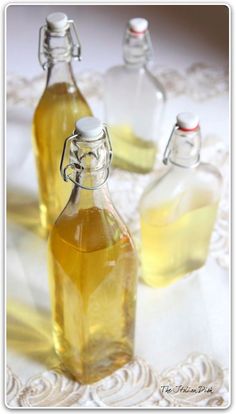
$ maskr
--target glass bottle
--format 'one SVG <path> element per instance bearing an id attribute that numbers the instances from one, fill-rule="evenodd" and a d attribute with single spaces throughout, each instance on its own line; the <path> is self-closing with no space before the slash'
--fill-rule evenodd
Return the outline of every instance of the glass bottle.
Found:
<path id="1" fill-rule="evenodd" d="M 74 77 L 71 63 L 72 59 L 80 60 L 81 50 L 75 27 L 73 21 L 68 19 L 64 13 L 53 13 L 48 16 L 46 20 L 46 26 L 42 26 L 40 30 L 39 61 L 43 68 L 47 70 L 47 77 L 45 90 L 36 108 L 33 121 L 33 140 L 37 169 L 39 186 L 40 208 L 40 217 L 42 226 L 46 233 L 50 229 L 56 218 L 61 211 L 69 197 L 70 192 L 70 188 L 63 183 L 60 178 L 59 169 L 60 160 L 65 136 L 69 135 L 74 126 L 75 121 L 80 118 L 91 114 L 91 111 L 86 101 L 78 88 Z"/>
<path id="2" fill-rule="evenodd" d="M 142 18 L 134 18 L 129 21 L 125 34 L 123 49 L 124 64 L 119 66 L 112 67 L 105 75 L 104 84 L 105 117 L 108 125 L 113 147 L 113 165 L 135 172 L 142 173 L 146 173 L 152 170 L 156 157 L 157 150 L 160 131 L 160 125 L 163 114 L 165 95 L 164 89 L 157 79 L 149 70 L 147 65 L 151 58 L 152 54 L 152 49 L 147 20 Z"/>
<path id="3" fill-rule="evenodd" d="M 111 159 L 111 147 L 107 131 L 98 119 L 91 117 L 86 117 L 77 122 L 74 134 L 66 140 L 61 165 L 61 171 L 65 181 L 72 181 L 74 186 L 68 203 L 52 228 L 49 240 L 49 261 L 51 296 L 54 328 L 54 342 L 56 351 L 63 363 L 76 379 L 83 383 L 92 383 L 111 373 L 131 360 L 133 356 L 137 267 L 137 255 L 129 232 L 113 205 L 106 185 Z M 68 165 L 64 167 L 67 152 L 70 153 Z"/>
<path id="4" fill-rule="evenodd" d="M 218 170 L 210 164 L 200 162 L 200 155 L 201 137 L 198 117 L 190 113 L 180 113 L 177 117 L 177 122 L 174 127 L 165 151 L 163 162 L 170 165 L 165 174 L 147 188 L 142 197 L 140 204 L 143 278 L 147 284 L 156 287 L 164 287 L 174 282 L 190 272 L 203 266 L 207 258 L 210 239 L 214 227 L 221 190 L 222 178 Z"/>

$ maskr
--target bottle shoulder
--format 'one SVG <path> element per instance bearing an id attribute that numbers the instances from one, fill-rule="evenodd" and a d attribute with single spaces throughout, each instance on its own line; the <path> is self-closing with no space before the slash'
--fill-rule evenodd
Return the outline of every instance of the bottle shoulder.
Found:
<path id="1" fill-rule="evenodd" d="M 169 200 L 177 198 L 185 194 L 192 194 L 197 197 L 208 200 L 217 201 L 220 197 L 222 185 L 222 177 L 217 168 L 210 164 L 204 163 L 200 163 L 196 168 L 184 168 L 172 166 L 168 166 L 166 171 L 162 172 L 162 175 L 151 182 L 144 192 L 140 204 L 140 209 L 145 208 L 151 204 L 155 205 L 164 203 Z"/>
<path id="2" fill-rule="evenodd" d="M 215 179 L 219 180 L 220 182 L 224 179 L 223 178 L 220 172 L 217 167 L 212 164 L 204 162 L 200 162 L 200 163 L 197 168 L 196 171 L 198 174 L 204 174 L 215 177 Z"/>
<path id="3" fill-rule="evenodd" d="M 119 75 L 119 74 L 124 72 L 124 65 L 116 65 L 112 67 L 107 70 L 104 75 L 105 78 L 110 78 L 108 77 Z"/>
<path id="4" fill-rule="evenodd" d="M 56 98 L 60 99 L 64 97 L 65 96 L 70 97 L 79 96 L 83 98 L 84 100 L 82 93 L 77 85 L 78 84 L 72 83 L 62 82 L 59 82 L 47 85 L 46 85 L 44 90 L 39 101 L 43 100 L 46 98 L 51 97 L 52 99 L 56 99 Z"/>
<path id="5" fill-rule="evenodd" d="M 52 111 L 56 110 L 60 113 L 60 117 L 64 118 L 70 116 L 75 112 L 79 114 L 80 112 L 86 116 L 92 115 L 92 112 L 90 108 L 88 103 L 81 92 L 77 86 L 64 83 L 58 83 L 51 86 L 46 87 L 42 95 L 39 100 L 35 110 L 35 117 L 39 116 L 42 117 L 41 121 L 47 117 L 50 117 Z M 68 113 L 71 111 L 71 114 Z"/>
<path id="6" fill-rule="evenodd" d="M 153 74 L 149 68 L 147 66 L 146 71 L 146 75 L 151 83 L 153 84 L 156 91 L 161 99 L 165 102 L 166 100 L 166 92 L 164 87 L 157 77 Z"/>
<path id="7" fill-rule="evenodd" d="M 141 68 L 129 68 L 124 65 L 120 65 L 109 69 L 104 76 L 104 80 L 105 94 L 114 95 L 126 95 L 131 94 L 138 89 L 138 93 L 146 97 L 144 98 L 148 100 L 148 95 L 152 101 L 153 106 L 153 100 L 161 101 L 164 103 L 166 100 L 166 96 L 164 88 L 149 70 L 145 66 Z"/>
<path id="8" fill-rule="evenodd" d="M 63 239 L 63 241 L 84 251 L 92 251 L 104 249 L 116 243 L 123 238 L 130 247 L 133 247 L 132 239 L 127 228 L 115 209 L 111 208 L 104 208 L 92 207 L 85 209 L 80 209 L 72 215 L 67 212 L 71 210 L 68 204 L 69 210 L 67 207 L 57 220 L 53 228 L 51 236 L 52 239 L 57 238 Z"/>

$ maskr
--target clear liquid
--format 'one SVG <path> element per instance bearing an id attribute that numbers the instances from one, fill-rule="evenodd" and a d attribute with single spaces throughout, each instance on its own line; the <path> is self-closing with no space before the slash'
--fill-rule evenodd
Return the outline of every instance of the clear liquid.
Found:
<path id="1" fill-rule="evenodd" d="M 71 191 L 71 186 L 67 183 L 65 183 L 60 175 L 60 162 L 65 139 L 70 135 L 74 129 L 75 121 L 82 117 L 91 115 L 91 110 L 83 97 L 78 90 L 72 85 L 65 83 L 57 83 L 46 89 L 36 109 L 33 124 L 33 141 L 38 175 L 40 202 L 40 215 L 42 227 L 47 231 L 50 230 L 52 225 L 68 201 Z"/>
<path id="2" fill-rule="evenodd" d="M 51 297 L 52 302 L 54 326 L 54 342 L 56 351 L 63 363 L 76 379 L 83 383 L 92 383 L 111 373 L 129 361 L 133 355 L 137 259 L 130 237 L 127 233 L 123 233 L 112 215 L 108 211 L 93 207 L 86 209 L 81 209 L 78 214 L 70 217 L 61 216 L 53 228 L 50 238 L 50 252 L 49 256 Z"/>
<path id="3" fill-rule="evenodd" d="M 139 173 L 145 173 L 150 172 L 153 168 L 156 159 L 157 147 L 154 142 L 142 139 L 135 135 L 132 129 L 129 125 L 115 125 L 109 127 L 109 131 L 111 136 L 113 151 L 113 165 L 126 170 Z"/>
<path id="4" fill-rule="evenodd" d="M 203 266 L 207 258 L 209 244 L 216 217 L 218 203 L 210 204 L 199 207 L 200 201 L 198 199 L 198 208 L 192 209 L 181 214 L 177 213 L 178 200 L 175 200 L 170 203 L 163 204 L 161 207 L 148 209 L 143 212 L 141 219 L 142 251 L 142 256 L 143 278 L 147 284 L 157 287 L 164 287 L 174 282 L 188 273 Z"/>

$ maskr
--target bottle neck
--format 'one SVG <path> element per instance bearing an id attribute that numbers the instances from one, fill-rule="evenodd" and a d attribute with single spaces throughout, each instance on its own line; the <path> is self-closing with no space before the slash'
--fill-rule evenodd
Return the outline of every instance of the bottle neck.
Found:
<path id="1" fill-rule="evenodd" d="M 96 191 L 101 189 L 105 186 L 108 176 L 109 172 L 108 172 L 107 168 L 103 167 L 98 171 L 90 171 L 78 172 L 77 175 L 76 180 L 79 184 L 80 185 L 75 185 L 79 188 L 84 191 L 91 193 L 92 191 Z"/>
<path id="2" fill-rule="evenodd" d="M 70 137 L 65 141 L 60 168 L 64 179 L 68 180 L 69 179 L 75 184 L 71 196 L 71 203 L 80 203 L 80 208 L 89 208 L 98 204 L 102 205 L 102 200 L 106 200 L 110 199 L 106 184 L 108 178 L 111 159 L 111 149 L 109 136 L 105 132 L 104 128 L 100 134 L 91 139 L 86 138 L 76 133 Z M 69 164 L 65 165 L 65 158 L 67 158 L 67 153 Z"/>
<path id="3" fill-rule="evenodd" d="M 75 207 L 76 211 L 80 209 L 99 208 L 107 208 L 107 204 L 111 201 L 107 184 L 107 168 L 102 168 L 98 171 L 93 170 L 89 171 L 89 166 L 93 163 L 86 162 L 87 166 L 86 170 L 82 173 L 78 172 L 77 174 L 76 181 L 79 185 L 75 184 L 72 191 L 70 199 L 70 204 Z"/>
<path id="4" fill-rule="evenodd" d="M 128 60 L 126 55 L 126 57 L 124 57 L 124 63 L 126 68 L 130 70 L 138 70 L 142 69 L 146 67 L 147 61 L 144 59 L 136 60 L 134 63 L 134 60 L 132 58 L 132 50 L 128 57 Z"/>
<path id="5" fill-rule="evenodd" d="M 57 83 L 65 83 L 69 85 L 73 86 L 77 88 L 76 82 L 74 76 L 72 67 L 71 62 L 63 61 L 59 61 L 61 62 L 50 63 L 52 64 L 48 67 L 47 76 L 46 86 L 49 87 Z"/>
<path id="6" fill-rule="evenodd" d="M 123 56 L 124 62 L 126 67 L 132 69 L 139 69 L 146 66 L 151 56 L 152 51 L 151 48 L 151 43 L 149 33 L 147 32 L 140 36 L 136 36 L 132 35 L 128 30 L 124 38 L 123 50 Z"/>
<path id="7" fill-rule="evenodd" d="M 71 63 L 73 55 L 73 46 L 69 29 L 67 29 L 64 34 L 57 35 L 46 30 L 45 34 L 45 38 L 43 44 L 43 53 L 45 62 L 42 67 L 47 68 L 47 86 L 57 83 L 66 83 L 70 85 L 76 86 L 76 82 L 73 73 L 72 65 Z"/>
<path id="8" fill-rule="evenodd" d="M 170 149 L 168 159 L 170 163 L 178 167 L 187 168 L 192 168 L 197 167 L 200 161 L 201 141 L 200 129 L 198 127 L 196 130 L 187 132 L 180 129 L 175 130 L 170 143 Z"/>
<path id="9" fill-rule="evenodd" d="M 108 188 L 107 183 L 105 183 L 97 189 L 93 190 L 84 189 L 77 185 L 74 185 L 69 202 L 71 206 L 75 207 L 77 212 L 80 209 L 87 209 L 96 207 L 101 209 L 106 208 L 108 203 L 111 203 L 111 200 Z M 87 179 L 81 180 L 81 184 L 87 187 L 96 186 L 96 181 L 90 177 L 85 177 Z"/>

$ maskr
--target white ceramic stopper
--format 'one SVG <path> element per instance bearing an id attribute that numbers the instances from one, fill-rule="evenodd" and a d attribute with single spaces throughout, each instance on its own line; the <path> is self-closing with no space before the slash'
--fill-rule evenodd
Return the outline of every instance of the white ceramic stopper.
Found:
<path id="1" fill-rule="evenodd" d="M 98 119 L 94 117 L 86 117 L 82 118 L 76 122 L 76 132 L 80 134 L 85 138 L 91 141 L 95 140 L 101 134 L 103 130 L 103 126 L 102 122 Z"/>
<path id="2" fill-rule="evenodd" d="M 182 112 L 184 113 L 179 113 L 177 116 L 177 122 L 178 126 L 182 129 L 190 130 L 194 129 L 198 126 L 199 122 L 199 117 L 195 114 L 187 112 Z"/>
<path id="3" fill-rule="evenodd" d="M 57 13 L 52 13 L 47 16 L 46 20 L 48 28 L 55 32 L 59 32 L 64 30 L 67 27 L 68 23 L 68 18 L 66 14 L 59 12 L 55 12 Z"/>
<path id="4" fill-rule="evenodd" d="M 133 19 L 129 20 L 129 27 L 133 32 L 140 33 L 145 33 L 148 28 L 148 21 L 146 19 L 142 18 L 131 18 Z"/>

